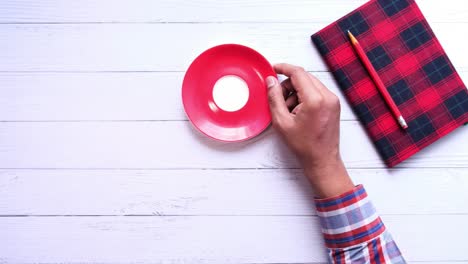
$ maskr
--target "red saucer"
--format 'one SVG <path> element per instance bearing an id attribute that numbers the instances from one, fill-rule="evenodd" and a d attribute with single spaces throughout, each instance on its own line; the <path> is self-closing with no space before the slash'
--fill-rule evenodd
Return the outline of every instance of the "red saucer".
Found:
<path id="1" fill-rule="evenodd" d="M 203 133 L 212 138 L 223 141 L 240 141 L 249 139 L 259 134 L 268 127 L 271 120 L 267 96 L 267 88 L 265 82 L 267 76 L 277 76 L 271 65 L 261 54 L 250 48 L 235 44 L 225 44 L 208 49 L 194 60 L 187 71 L 183 81 L 182 96 L 185 112 L 195 127 Z M 213 89 L 218 80 L 225 76 L 235 76 L 241 79 L 247 84 L 249 96 L 245 105 L 237 111 L 226 111 L 217 105 L 213 97 Z"/>

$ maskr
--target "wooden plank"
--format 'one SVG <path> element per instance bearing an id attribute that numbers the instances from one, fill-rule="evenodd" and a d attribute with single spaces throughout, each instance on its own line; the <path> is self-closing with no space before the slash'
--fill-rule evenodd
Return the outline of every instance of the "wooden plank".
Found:
<path id="1" fill-rule="evenodd" d="M 105 170 L 0 170 L 0 215 L 135 215 L 308 215 L 315 215 L 312 192 L 301 170 Z M 355 183 L 364 184 L 379 213 L 383 215 L 414 214 L 468 214 L 466 203 L 468 199 L 468 169 L 413 169 L 399 170 L 371 169 L 357 170 L 348 170 Z"/>
<path id="2" fill-rule="evenodd" d="M 227 0 L 223 1 L 209 0 L 201 0 L 188 2 L 183 0 L 161 0 L 157 1 L 145 0 L 126 1 L 122 0 L 102 0 L 98 1 L 88 0 L 77 1 L 39 0 L 35 1 L 29 0 L 4 0 L 0 6 L 0 23 L 62 23 L 107 22 L 111 23 L 120 22 L 142 23 L 147 22 L 157 23 L 176 22 L 307 22 L 331 22 L 342 16 L 366 2 L 365 0 L 292 0 L 288 1 L 270 0 L 258 0 L 254 1 L 242 0 Z M 437 0 L 417 0 L 418 3 L 429 21 L 440 22 L 468 22 L 468 8 L 463 0 L 452 0 L 447 4 L 442 4 Z"/>
<path id="3" fill-rule="evenodd" d="M 149 168 L 298 168 L 295 159 L 271 129 L 251 141 L 240 143 L 223 143 L 212 140 L 193 129 L 189 122 L 183 121 L 171 122 L 26 122 L 0 123 L 0 168 Z M 468 163 L 468 137 L 464 136 L 464 128 L 458 130 L 433 144 L 398 167 L 466 167 Z M 349 168 L 376 168 L 385 167 L 371 144 L 362 127 L 356 121 L 342 122 L 341 145 L 343 159 Z"/>
<path id="4" fill-rule="evenodd" d="M 148 72 L 144 73 L 0 73 L 0 104 L 2 108 L 0 115 L 0 121 L 38 121 L 121 120 L 187 120 L 182 104 L 181 95 L 181 89 L 184 73 L 158 72 Z M 315 74 L 328 87 L 339 96 L 342 102 L 342 120 L 356 120 L 355 116 L 344 99 L 330 73 L 320 72 Z"/>
<path id="5" fill-rule="evenodd" d="M 0 261 L 11 263 L 79 263 L 138 263 L 142 262 L 161 263 L 299 263 L 324 262 L 325 256 L 317 217 L 228 216 L 219 217 L 155 217 L 0 217 L 0 234 L 4 241 Z M 468 236 L 468 229 L 462 228 L 468 220 L 466 215 L 423 216 L 385 216 L 384 221 L 398 243 L 408 261 L 466 261 L 468 257 L 465 244 L 458 239 Z"/>
<path id="6" fill-rule="evenodd" d="M 5 24 L 0 26 L 0 71 L 185 71 L 196 56 L 211 46 L 224 43 L 239 43 L 253 47 L 266 56 L 272 63 L 285 62 L 300 65 L 311 71 L 326 71 L 327 68 L 310 41 L 310 35 L 325 26 L 325 23 L 299 23 L 268 24 L 262 23 L 212 24 L 91 24 L 69 25 L 56 24 L 48 25 L 17 25 Z M 462 36 L 468 35 L 468 28 L 463 24 L 434 23 L 433 28 L 457 68 L 468 71 L 468 53 L 458 52 L 465 49 L 464 41 L 460 41 Z"/>
<path id="7" fill-rule="evenodd" d="M 3 108 L 0 112 L 0 121 L 79 121 L 86 120 L 91 121 L 114 120 L 187 120 L 181 101 L 181 89 L 184 73 L 162 72 L 147 72 L 145 73 L 0 73 L 0 104 Z M 342 105 L 341 120 L 356 120 L 355 116 L 329 72 L 316 72 L 315 75 L 332 91 L 339 97 Z M 468 72 L 461 72 L 462 77 L 468 80 Z"/>
<path id="8" fill-rule="evenodd" d="M 137 120 L 141 121 L 150 120 L 187 120 L 181 101 L 181 89 L 184 73 L 164 72 L 154 72 L 136 73 L 130 72 L 128 73 L 0 73 L 0 104 L 3 108 L 0 112 L 0 121 L 70 121 Z M 316 72 L 315 75 L 332 91 L 339 97 L 342 105 L 341 120 L 357 120 L 355 116 L 338 87 L 331 74 L 327 72 Z M 461 72 L 462 78 L 468 80 L 468 72 Z"/>
<path id="9" fill-rule="evenodd" d="M 434 261 L 436 262 L 429 261 L 430 263 L 437 264 L 455 264 L 468 263 L 468 261 L 452 261 L 449 260 L 445 261 Z M 408 261 L 410 262 L 408 263 L 419 263 L 419 261 L 417 262 Z"/>

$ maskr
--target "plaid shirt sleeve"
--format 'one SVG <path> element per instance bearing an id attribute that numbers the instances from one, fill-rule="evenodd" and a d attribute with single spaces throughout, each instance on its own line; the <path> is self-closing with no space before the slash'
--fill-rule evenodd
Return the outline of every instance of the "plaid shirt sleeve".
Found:
<path id="1" fill-rule="evenodd" d="M 320 221 L 325 242 L 328 249 L 328 258 L 330 263 L 406 263 L 399 250 L 396 244 L 382 222 L 362 185 L 358 185 L 352 190 L 336 197 L 324 199 L 315 199 L 316 208 Z"/>

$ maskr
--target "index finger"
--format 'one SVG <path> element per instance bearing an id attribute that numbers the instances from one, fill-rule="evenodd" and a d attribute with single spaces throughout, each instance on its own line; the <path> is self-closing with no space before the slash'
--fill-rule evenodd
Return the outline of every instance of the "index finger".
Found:
<path id="1" fill-rule="evenodd" d="M 306 72 L 303 68 L 293 65 L 285 63 L 281 63 L 273 66 L 275 70 L 278 74 L 282 74 L 290 78 L 294 88 L 299 94 L 300 96 L 308 94 L 305 89 L 311 89 L 315 92 L 320 94 L 320 90 L 315 84 L 310 77 L 310 74 Z"/>
<path id="2" fill-rule="evenodd" d="M 286 63 L 278 63 L 280 64 L 276 64 L 273 66 L 275 70 L 278 74 L 282 74 L 287 76 L 290 77 L 293 75 L 298 73 L 302 68 L 297 66 Z"/>

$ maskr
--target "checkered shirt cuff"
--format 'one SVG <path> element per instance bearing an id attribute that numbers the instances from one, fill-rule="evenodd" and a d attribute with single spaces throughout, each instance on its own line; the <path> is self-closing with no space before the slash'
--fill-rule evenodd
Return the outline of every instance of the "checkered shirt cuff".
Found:
<path id="1" fill-rule="evenodd" d="M 358 185 L 353 189 L 336 197 L 321 199 L 315 199 L 317 213 L 319 217 L 326 246 L 329 248 L 345 248 L 360 244 L 371 240 L 379 236 L 385 231 L 385 227 L 368 197 L 363 185 Z"/>

